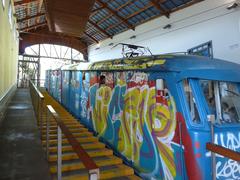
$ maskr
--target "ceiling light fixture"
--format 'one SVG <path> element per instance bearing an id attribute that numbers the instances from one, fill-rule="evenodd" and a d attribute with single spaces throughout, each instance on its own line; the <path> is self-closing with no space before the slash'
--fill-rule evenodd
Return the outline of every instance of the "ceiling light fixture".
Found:
<path id="1" fill-rule="evenodd" d="M 167 25 L 162 28 L 165 29 L 171 29 L 172 27 L 172 25 L 171 24 L 167 24 Z"/>
<path id="2" fill-rule="evenodd" d="M 230 10 L 237 8 L 239 5 L 239 3 L 237 1 L 233 3 L 228 6 L 227 9 Z"/>

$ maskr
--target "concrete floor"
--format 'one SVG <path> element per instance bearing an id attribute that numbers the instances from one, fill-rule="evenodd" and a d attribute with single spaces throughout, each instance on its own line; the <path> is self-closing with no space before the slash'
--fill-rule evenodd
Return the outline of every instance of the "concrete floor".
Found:
<path id="1" fill-rule="evenodd" d="M 6 116 L 2 123 L 0 125 L 0 179 L 23 180 L 46 180 L 50 179 L 50 176 L 48 168 L 48 164 L 44 157 L 44 152 L 42 148 L 40 140 L 40 135 L 37 126 L 30 97 L 29 90 L 25 89 L 18 89 L 15 94 L 8 106 Z"/>

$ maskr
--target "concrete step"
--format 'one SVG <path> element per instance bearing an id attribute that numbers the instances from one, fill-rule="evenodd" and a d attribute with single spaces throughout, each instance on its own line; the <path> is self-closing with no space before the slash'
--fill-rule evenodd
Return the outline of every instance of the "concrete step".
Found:
<path id="1" fill-rule="evenodd" d="M 73 124 L 75 125 L 69 124 L 71 125 L 63 123 L 66 124 L 64 125 L 71 129 L 82 128 L 84 128 L 84 126 L 80 124 Z M 52 130 L 53 130 L 57 129 L 57 125 L 50 125 L 49 129 Z M 42 130 L 46 130 L 47 127 L 45 126 L 41 127 L 44 129 Z"/>
<path id="2" fill-rule="evenodd" d="M 100 179 L 112 179 L 117 177 L 130 176 L 134 175 L 134 173 L 133 169 L 123 164 L 119 164 L 119 165 L 108 166 L 100 167 Z M 78 174 L 71 175 L 71 173 L 63 173 L 63 175 L 62 179 L 65 180 L 80 180 L 78 179 L 84 180 L 88 180 L 88 172 L 86 171 L 82 172 L 81 172 Z"/>
<path id="3" fill-rule="evenodd" d="M 82 128 L 78 128 L 74 129 L 76 128 L 71 129 L 73 128 L 69 129 L 69 131 L 73 133 L 74 132 L 85 132 L 89 130 L 86 128 L 80 127 Z M 50 130 L 49 133 L 52 134 L 57 134 L 57 129 L 53 129 L 55 130 Z M 45 134 L 46 134 L 46 130 L 43 130 L 42 133 Z"/>
<path id="4" fill-rule="evenodd" d="M 82 132 L 76 132 L 71 134 L 75 137 L 93 136 L 94 135 L 90 132 L 86 131 Z M 57 134 L 50 134 L 49 137 L 50 140 L 56 140 L 57 138 Z M 43 140 L 46 140 L 46 136 L 45 133 L 42 137 Z M 66 139 L 65 135 L 63 135 L 63 139 Z"/>
<path id="5" fill-rule="evenodd" d="M 79 137 L 75 139 L 81 144 L 82 143 L 97 142 L 98 140 L 99 139 L 93 136 L 87 136 L 85 137 Z M 57 139 L 52 139 L 54 140 L 49 140 L 49 145 L 57 145 L 58 142 Z M 62 139 L 62 144 L 68 144 L 68 140 L 66 139 Z M 46 141 L 44 140 L 43 139 L 42 144 L 46 144 Z"/>
<path id="6" fill-rule="evenodd" d="M 104 159 L 100 159 L 94 160 L 94 161 L 98 167 L 113 165 L 115 165 L 122 164 L 122 160 L 119 158 L 115 156 L 109 156 Z M 63 164 L 62 167 L 62 172 L 77 170 L 83 169 L 85 168 L 83 163 L 81 162 L 75 162 L 73 163 Z M 50 171 L 52 174 L 57 173 L 57 166 L 55 165 L 50 167 Z"/>
<path id="7" fill-rule="evenodd" d="M 81 144 L 81 146 L 82 148 L 87 150 L 90 149 L 98 149 L 105 148 L 105 144 L 104 144 L 100 142 L 91 142 L 93 143 Z M 62 152 L 73 152 L 72 146 L 70 145 L 64 145 L 66 146 L 62 146 Z M 50 147 L 49 150 L 50 153 L 56 153 L 57 151 L 57 146 L 52 146 L 54 147 Z"/>
<path id="8" fill-rule="evenodd" d="M 105 148 L 101 149 L 87 150 L 86 151 L 91 158 L 95 157 L 104 156 L 109 156 L 113 155 L 113 151 L 109 149 Z M 68 153 L 63 153 L 62 156 L 62 161 L 66 161 L 70 160 L 79 159 L 78 155 L 74 152 L 70 152 Z M 49 162 L 53 162 L 57 161 L 57 156 L 56 154 L 52 154 L 50 155 L 49 156 Z"/>

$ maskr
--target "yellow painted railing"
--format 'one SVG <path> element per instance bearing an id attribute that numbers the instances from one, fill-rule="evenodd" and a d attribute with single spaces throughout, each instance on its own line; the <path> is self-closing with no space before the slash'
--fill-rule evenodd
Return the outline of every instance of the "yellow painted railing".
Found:
<path id="1" fill-rule="evenodd" d="M 100 175 L 99 168 L 95 163 L 93 160 L 82 147 L 80 144 L 72 134 L 64 123 L 61 118 L 51 105 L 46 105 L 44 102 L 44 97 L 34 84 L 30 81 L 30 92 L 33 104 L 33 105 L 37 119 L 38 125 L 40 128 L 41 134 L 41 138 L 42 140 L 43 128 L 43 123 L 44 116 L 46 119 L 46 156 L 48 160 L 49 154 L 49 138 L 50 120 L 54 119 L 56 121 L 57 125 L 57 138 L 58 142 L 57 147 L 57 179 L 60 180 L 62 179 L 62 134 L 64 134 L 72 148 L 78 156 L 88 171 L 89 177 L 90 180 L 98 180 Z"/>

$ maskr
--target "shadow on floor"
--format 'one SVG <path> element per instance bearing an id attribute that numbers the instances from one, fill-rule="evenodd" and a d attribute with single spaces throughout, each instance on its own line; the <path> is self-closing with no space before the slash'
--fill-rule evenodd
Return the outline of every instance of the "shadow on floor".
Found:
<path id="1" fill-rule="evenodd" d="M 40 135 L 38 131 L 37 125 L 31 101 L 30 94 L 28 89 L 18 89 L 9 104 L 7 110 L 6 115 L 4 119 L 0 125 L 0 179 L 23 180 L 46 180 L 51 179 L 50 174 L 48 168 L 48 164 L 44 156 L 44 152 L 41 145 L 40 139 Z"/>

